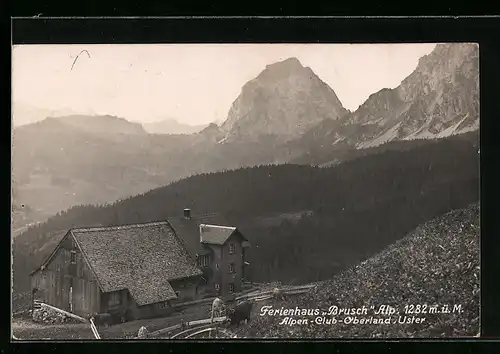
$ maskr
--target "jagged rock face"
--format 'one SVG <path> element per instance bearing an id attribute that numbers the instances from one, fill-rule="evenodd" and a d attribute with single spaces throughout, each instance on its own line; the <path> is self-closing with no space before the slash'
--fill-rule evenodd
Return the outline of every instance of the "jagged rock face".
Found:
<path id="1" fill-rule="evenodd" d="M 432 138 L 442 137 L 470 130 L 477 129 L 479 120 L 479 68 L 478 47 L 474 44 L 438 44 L 430 54 L 421 58 L 415 71 L 411 74 L 394 90 L 390 90 L 393 97 L 392 106 L 387 111 L 377 113 L 381 116 L 377 120 L 364 113 L 365 110 L 375 112 L 373 100 L 384 100 L 380 92 L 370 99 L 354 114 L 353 121 L 374 124 L 378 124 L 381 128 L 374 137 L 374 141 L 359 141 L 360 147 L 377 145 L 386 141 L 397 139 Z"/>
<path id="2" fill-rule="evenodd" d="M 408 77 L 402 83 L 397 89 L 400 96 L 404 101 L 410 103 L 408 109 L 404 112 L 402 129 L 406 128 L 405 134 L 406 138 L 421 137 L 428 137 L 434 134 L 445 136 L 458 132 L 477 128 L 479 117 L 479 50 L 476 44 L 438 44 L 433 52 L 420 59 L 417 69 Z"/>
<path id="3" fill-rule="evenodd" d="M 310 68 L 304 66 L 295 58 L 291 58 L 268 66 L 263 72 L 244 86 L 241 93 L 230 109 L 227 120 L 222 124 L 221 128 L 226 134 L 226 141 L 242 139 L 247 140 L 254 140 L 263 135 L 269 135 L 286 140 L 300 135 L 316 124 L 325 119 L 337 119 L 347 113 L 332 89 L 322 81 L 318 77 Z"/>
<path id="4" fill-rule="evenodd" d="M 369 97 L 356 111 L 345 116 L 335 123 L 325 122 L 313 128 L 305 134 L 303 139 L 320 142 L 324 145 L 344 144 L 353 147 L 361 148 L 375 146 L 393 140 L 423 138 L 437 138 L 478 129 L 479 121 L 479 52 L 477 44 L 438 44 L 430 54 L 421 58 L 416 69 L 396 89 L 383 89 Z"/>

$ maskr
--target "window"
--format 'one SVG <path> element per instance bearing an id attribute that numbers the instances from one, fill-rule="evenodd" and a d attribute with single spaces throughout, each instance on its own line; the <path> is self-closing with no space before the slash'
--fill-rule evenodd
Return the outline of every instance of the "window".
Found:
<path id="1" fill-rule="evenodd" d="M 112 292 L 111 294 L 110 292 L 108 303 L 110 306 L 119 305 L 121 302 L 121 297 L 119 292 Z"/>
<path id="2" fill-rule="evenodd" d="M 235 273 L 235 267 L 234 263 L 230 263 L 229 266 L 229 273 Z"/>
<path id="3" fill-rule="evenodd" d="M 235 290 L 235 286 L 234 283 L 230 283 L 229 286 L 229 290 L 232 294 Z"/>
<path id="4" fill-rule="evenodd" d="M 235 252 L 235 245 L 234 243 L 230 243 L 229 246 L 229 254 L 234 254 Z"/>
<path id="5" fill-rule="evenodd" d="M 210 263 L 210 260 L 209 255 L 198 256 L 198 265 L 202 267 L 208 267 Z"/>
<path id="6" fill-rule="evenodd" d="M 218 290 L 219 290 L 220 287 L 219 284 L 215 284 L 215 289 Z"/>
<path id="7" fill-rule="evenodd" d="M 216 269 L 219 269 L 219 264 L 217 262 L 216 267 Z"/>
<path id="8" fill-rule="evenodd" d="M 71 285 L 69 288 L 69 307 L 71 313 L 73 310 L 73 289 Z"/>
<path id="9" fill-rule="evenodd" d="M 71 251 L 70 258 L 71 264 L 76 264 L 76 251 Z"/>
<path id="10" fill-rule="evenodd" d="M 158 303 L 158 308 L 163 309 L 167 307 L 167 302 L 165 301 L 161 302 Z"/>

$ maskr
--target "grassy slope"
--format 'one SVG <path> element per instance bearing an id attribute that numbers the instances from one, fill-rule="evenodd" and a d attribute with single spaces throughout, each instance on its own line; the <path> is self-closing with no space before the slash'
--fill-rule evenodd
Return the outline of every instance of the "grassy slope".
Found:
<path id="1" fill-rule="evenodd" d="M 79 323 L 77 324 L 69 324 L 47 325 L 35 323 L 28 319 L 16 319 L 13 321 L 12 328 L 13 334 L 18 338 L 22 340 L 69 340 L 67 339 L 76 340 L 91 340 L 95 338 L 88 324 Z"/>
<path id="2" fill-rule="evenodd" d="M 241 334 L 248 337 L 307 337 L 311 338 L 354 337 L 428 337 L 473 336 L 479 332 L 479 291 L 480 267 L 479 244 L 479 206 L 475 204 L 465 209 L 453 211 L 420 226 L 406 237 L 392 245 L 379 254 L 325 282 L 321 283 L 309 293 L 281 304 L 274 304 L 276 309 L 282 306 L 289 308 L 327 309 L 333 305 L 347 308 L 373 305 L 377 308 L 384 304 L 399 307 L 401 314 L 405 305 L 418 304 L 461 305 L 464 311 L 460 314 L 435 314 L 419 315 L 427 318 L 423 324 L 359 325 L 316 325 L 290 326 L 278 325 L 283 317 L 255 316 L 253 321 Z"/>

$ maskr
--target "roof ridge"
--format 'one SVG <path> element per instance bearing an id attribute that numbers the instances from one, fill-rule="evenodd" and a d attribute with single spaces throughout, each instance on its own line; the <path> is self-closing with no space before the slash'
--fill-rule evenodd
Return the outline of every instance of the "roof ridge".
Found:
<path id="1" fill-rule="evenodd" d="M 141 227 L 146 226 L 150 226 L 163 225 L 168 224 L 168 221 L 164 220 L 166 221 L 156 221 L 140 223 L 128 224 L 123 225 L 101 226 L 91 227 L 73 228 L 69 229 L 73 232 L 91 232 L 95 231 L 116 230 L 127 229 Z"/>
<path id="2" fill-rule="evenodd" d="M 223 214 L 219 213 L 213 213 L 211 214 L 207 214 L 191 215 L 190 219 L 194 219 L 207 217 L 220 216 Z M 176 220 L 181 219 L 185 219 L 185 216 L 170 216 L 172 217 L 167 217 L 167 219 L 174 219 Z"/>
<path id="3" fill-rule="evenodd" d="M 216 227 L 219 228 L 229 229 L 233 230 L 238 229 L 234 226 L 224 226 L 220 225 L 206 224 L 200 224 L 200 226 Z"/>
<path id="4" fill-rule="evenodd" d="M 178 233 L 172 225 L 167 220 L 167 223 L 169 227 L 172 232 L 174 237 L 179 243 L 190 259 L 196 263 L 196 260 L 190 252 L 186 240 L 179 236 Z"/>

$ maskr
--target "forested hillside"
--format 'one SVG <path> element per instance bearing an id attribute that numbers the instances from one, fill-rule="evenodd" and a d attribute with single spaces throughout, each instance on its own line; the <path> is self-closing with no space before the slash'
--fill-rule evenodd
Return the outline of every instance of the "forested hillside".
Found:
<path id="1" fill-rule="evenodd" d="M 338 320 L 336 324 L 319 324 L 287 326 L 278 324 L 286 317 L 274 316 L 255 316 L 255 320 L 240 332 L 238 337 L 265 338 L 401 338 L 475 337 L 480 328 L 480 206 L 476 203 L 465 208 L 447 213 L 424 223 L 404 237 L 369 259 L 346 270 L 325 282 L 321 282 L 307 294 L 274 305 L 278 308 L 320 309 L 325 312 L 333 305 L 343 308 L 358 308 L 362 306 L 378 308 L 382 305 L 389 305 L 399 310 L 399 314 L 391 315 L 375 315 L 370 309 L 367 315 L 357 316 L 358 320 L 373 318 L 391 318 L 391 324 L 355 324 L 340 323 L 347 315 L 326 316 L 330 321 L 333 316 Z M 408 318 L 413 315 L 426 319 L 420 323 L 399 323 L 400 317 L 404 318 L 405 306 L 409 306 Z M 428 309 L 434 305 L 440 309 L 442 305 L 450 305 L 450 313 L 433 313 Z M 314 322 L 315 316 L 298 317 Z M 460 306 L 461 312 L 451 311 L 454 306 Z M 416 305 L 424 309 L 410 312 Z"/>
<path id="2" fill-rule="evenodd" d="M 338 166 L 325 168 L 296 165 L 262 166 L 215 173 L 197 175 L 135 197 L 111 205 L 99 206 L 78 206 L 49 219 L 46 223 L 29 229 L 14 240 L 14 267 L 15 287 L 17 291 L 27 291 L 29 283 L 28 274 L 51 250 L 43 245 L 56 243 L 51 233 L 77 226 L 108 225 L 151 221 L 181 214 L 184 207 L 192 208 L 194 214 L 220 213 L 241 229 L 251 242 L 249 276 L 254 281 L 280 280 L 284 282 L 307 282 L 322 279 L 390 244 L 423 222 L 453 209 L 460 208 L 479 200 L 479 161 L 477 132 L 469 134 L 468 138 L 458 136 L 436 141 L 398 143 L 414 147 L 400 150 L 389 149 L 345 162 Z M 297 223 L 286 221 L 273 229 L 255 222 L 259 217 L 300 211 L 312 211 Z"/>

